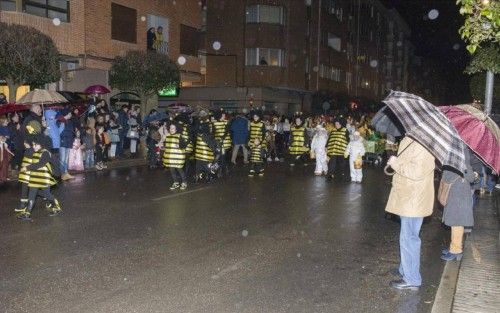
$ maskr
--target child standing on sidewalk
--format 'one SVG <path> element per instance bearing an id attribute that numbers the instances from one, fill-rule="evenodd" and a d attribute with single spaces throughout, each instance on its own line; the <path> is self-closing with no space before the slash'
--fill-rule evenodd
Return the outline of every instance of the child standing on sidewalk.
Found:
<path id="1" fill-rule="evenodd" d="M 256 173 L 260 176 L 264 176 L 264 162 L 265 152 L 264 147 L 259 138 L 255 138 L 250 144 L 250 159 L 251 167 L 248 177 L 253 177 Z"/>
<path id="2" fill-rule="evenodd" d="M 178 125 L 172 123 L 169 127 L 169 131 L 163 141 L 164 152 L 163 153 L 162 162 L 165 167 L 169 169 L 173 180 L 173 183 L 169 190 L 179 189 L 184 191 L 187 187 L 187 183 L 186 174 L 183 169 L 186 161 L 186 152 L 185 154 L 186 143 L 182 136 L 181 132 L 178 131 Z"/>
<path id="3" fill-rule="evenodd" d="M 95 163 L 95 137 L 93 129 L 89 127 L 87 127 L 83 136 L 82 139 L 85 155 L 85 163 L 84 165 L 85 169 L 90 169 L 94 167 Z"/>
<path id="4" fill-rule="evenodd" d="M 353 137 L 346 148 L 345 157 L 349 156 L 349 161 L 351 181 L 357 183 L 361 183 L 363 175 L 362 172 L 362 166 L 363 162 L 362 158 L 365 154 L 365 150 L 363 142 L 363 139 L 358 131 L 353 133 Z"/>
<path id="5" fill-rule="evenodd" d="M 0 129 L 0 183 L 4 182 L 8 180 L 9 172 L 9 164 L 12 156 L 14 155 L 10 150 L 7 143 L 7 132 L 2 129 Z"/>
<path id="6" fill-rule="evenodd" d="M 96 168 L 97 170 L 101 170 L 107 168 L 107 167 L 104 163 L 104 156 L 106 145 L 106 135 L 103 126 L 98 126 L 97 128 L 95 137 L 96 141 L 95 149 L 96 151 Z"/>
<path id="7" fill-rule="evenodd" d="M 76 132 L 76 136 L 74 140 L 72 148 L 69 152 L 69 156 L 68 167 L 69 170 L 79 171 L 83 171 L 84 169 L 83 150 L 82 143 L 80 137 L 80 132 L 78 129 Z"/>

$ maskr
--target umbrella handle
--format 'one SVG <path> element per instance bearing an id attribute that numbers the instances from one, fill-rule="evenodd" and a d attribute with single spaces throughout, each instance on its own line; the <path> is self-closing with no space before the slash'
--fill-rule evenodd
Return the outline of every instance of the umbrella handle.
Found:
<path id="1" fill-rule="evenodd" d="M 384 168 L 384 173 L 389 176 L 393 176 L 395 173 L 395 171 L 389 172 L 390 165 L 386 165 Z"/>

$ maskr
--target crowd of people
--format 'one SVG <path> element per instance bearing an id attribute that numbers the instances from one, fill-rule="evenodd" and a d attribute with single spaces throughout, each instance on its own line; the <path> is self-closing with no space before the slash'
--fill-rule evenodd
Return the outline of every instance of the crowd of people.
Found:
<path id="1" fill-rule="evenodd" d="M 248 114 L 231 115 L 221 110 L 209 111 L 201 110 L 197 114 L 179 113 L 166 114 L 153 110 L 142 120 L 140 107 L 124 105 L 112 112 L 103 100 L 81 113 L 78 108 L 46 109 L 34 104 L 28 113 L 13 113 L 0 117 L 0 182 L 8 181 L 9 171 L 15 171 L 21 186 L 20 206 L 14 210 L 20 220 L 31 220 L 31 212 L 38 196 L 42 198 L 51 216 L 59 215 L 62 210 L 60 203 L 51 193 L 51 187 L 56 184 L 59 176 L 63 181 L 74 178 L 69 172 L 89 169 L 104 170 L 107 162 L 116 158 L 136 157 L 142 148 L 147 151 L 147 161 L 151 170 L 161 166 L 169 170 L 172 180 L 171 190 L 186 190 L 191 179 L 198 183 L 209 182 L 230 174 L 231 170 L 239 161 L 238 157 L 241 151 L 243 164 L 248 164 L 248 177 L 264 176 L 266 166 L 274 162 L 286 162 L 290 167 L 303 166 L 315 161 L 314 175 L 326 177 L 330 181 L 361 183 L 363 179 L 363 164 L 369 160 L 367 153 L 377 153 L 367 143 L 374 142 L 383 146 L 385 162 L 395 172 L 386 212 L 399 216 L 400 224 L 401 263 L 395 274 L 401 278 L 390 285 L 398 289 L 417 289 L 422 283 L 419 269 L 420 255 L 420 229 L 424 217 L 432 214 L 434 199 L 435 160 L 433 155 L 415 140 L 408 137 L 394 138 L 389 135 L 384 139 L 370 127 L 371 114 L 346 116 L 341 114 L 307 116 L 299 112 L 290 117 L 253 111 Z M 442 169 L 441 184 L 449 187 L 444 201 L 437 195 L 443 207 L 443 223 L 451 227 L 450 247 L 442 251 L 442 259 L 448 261 L 461 258 L 463 234 L 473 226 L 472 210 L 479 194 L 492 192 L 498 178 L 472 151 L 466 151 L 467 170 L 463 173 L 447 167 Z M 146 145 L 140 145 L 143 138 Z"/>

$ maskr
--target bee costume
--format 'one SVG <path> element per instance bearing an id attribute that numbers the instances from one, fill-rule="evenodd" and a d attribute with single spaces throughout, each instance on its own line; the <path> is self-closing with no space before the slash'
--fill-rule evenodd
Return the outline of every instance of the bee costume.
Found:
<path id="1" fill-rule="evenodd" d="M 296 160 L 301 160 L 304 162 L 306 157 L 305 154 L 309 152 L 309 148 L 307 142 L 307 133 L 306 128 L 303 124 L 301 115 L 297 114 L 295 117 L 294 127 L 293 125 L 290 130 L 291 137 L 289 149 L 290 161 L 290 165 L 293 166 Z"/>
<path id="2" fill-rule="evenodd" d="M 330 179 L 337 173 L 341 176 L 345 176 L 344 168 L 346 164 L 344 154 L 346 150 L 349 140 L 349 134 L 347 130 L 344 126 L 344 120 L 340 119 L 334 122 L 341 123 L 341 128 L 332 130 L 330 133 L 327 143 L 327 154 L 330 159 L 328 166 L 328 174 Z"/>
<path id="3" fill-rule="evenodd" d="M 252 119 L 250 123 L 249 124 L 249 145 L 254 142 L 255 139 L 259 139 L 260 142 L 263 142 L 265 138 L 266 132 L 265 124 L 261 121 L 261 113 L 257 111 L 255 111 L 251 113 Z M 254 116 L 255 116 L 259 117 L 257 121 L 254 120 Z"/>
<path id="4" fill-rule="evenodd" d="M 265 151 L 264 147 L 262 143 L 259 143 L 258 145 L 251 141 L 250 146 L 250 158 L 251 168 L 248 176 L 253 178 L 254 174 L 258 174 L 260 176 L 264 176 L 264 161 Z"/>
<path id="5" fill-rule="evenodd" d="M 224 171 L 228 172 L 227 159 L 227 151 L 232 147 L 232 142 L 229 130 L 229 125 L 228 121 L 224 117 L 224 113 L 221 109 L 221 111 L 216 111 L 213 115 L 216 121 L 212 122 L 214 133 L 214 137 L 220 147 L 221 155 L 218 160 L 219 166 L 219 176 L 222 176 L 222 172 Z"/>
<path id="6" fill-rule="evenodd" d="M 52 165 L 50 164 L 51 154 L 48 150 L 43 148 L 38 151 L 34 152 L 31 159 L 31 163 L 25 166 L 23 165 L 26 169 L 20 176 L 25 185 L 27 180 L 28 192 L 28 199 L 27 204 L 24 210 L 19 210 L 18 218 L 24 220 L 31 220 L 31 212 L 34 206 L 37 194 L 41 196 L 48 201 L 46 205 L 50 216 L 58 215 L 62 210 L 58 201 L 50 192 L 50 187 L 57 183 L 52 174 Z M 32 139 L 33 144 L 42 144 L 43 140 L 42 136 L 38 135 Z"/>
<path id="7" fill-rule="evenodd" d="M 165 138 L 163 144 L 164 151 L 162 158 L 162 162 L 165 167 L 169 168 L 173 181 L 173 185 L 169 188 L 172 190 L 179 188 L 183 190 L 187 188 L 186 174 L 184 170 L 184 166 L 186 162 L 186 148 L 187 144 L 182 133 L 178 133 L 172 134 L 169 133 Z M 176 129 L 179 129 L 176 124 Z"/>

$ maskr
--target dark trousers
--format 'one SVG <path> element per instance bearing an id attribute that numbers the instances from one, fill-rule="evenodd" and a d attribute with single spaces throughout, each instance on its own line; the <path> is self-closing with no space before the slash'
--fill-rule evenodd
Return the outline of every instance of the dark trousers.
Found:
<path id="1" fill-rule="evenodd" d="M 104 158 L 105 146 L 100 145 L 96 145 L 95 149 L 96 155 L 96 163 L 99 163 L 104 161 Z"/>
<path id="2" fill-rule="evenodd" d="M 186 183 L 186 175 L 183 169 L 181 168 L 169 168 L 174 183 L 180 183 L 178 182 Z"/>
<path id="3" fill-rule="evenodd" d="M 265 172 L 264 171 L 264 169 L 263 162 L 252 162 L 250 168 L 250 174 L 252 174 L 257 173 L 257 174 Z"/>
<path id="4" fill-rule="evenodd" d="M 25 183 L 21 183 L 21 194 L 20 205 L 20 209 L 23 209 L 27 207 L 28 205 L 28 196 L 29 188 L 27 184 Z"/>
<path id="5" fill-rule="evenodd" d="M 289 164 L 294 164 L 299 163 L 299 162 L 303 164 L 307 163 L 308 158 L 307 154 L 303 153 L 304 154 L 297 155 L 293 155 L 289 154 L 288 156 L 288 160 Z"/>
<path id="6" fill-rule="evenodd" d="M 28 197 L 29 201 L 28 211 L 32 212 L 31 211 L 35 202 L 37 195 L 39 195 L 45 199 L 47 201 L 53 202 L 55 198 L 54 197 L 51 193 L 50 191 L 50 187 L 40 188 L 29 187 Z"/>
<path id="7" fill-rule="evenodd" d="M 279 158 L 283 158 L 285 149 L 285 143 L 284 134 L 281 134 L 277 133 L 275 137 L 276 156 Z"/>
<path id="8" fill-rule="evenodd" d="M 199 179 L 201 174 L 205 175 L 205 178 L 207 178 L 210 176 L 210 172 L 208 166 L 209 162 L 200 160 L 196 160 L 195 173 L 197 179 Z"/>
<path id="9" fill-rule="evenodd" d="M 345 176 L 346 160 L 343 156 L 339 156 L 335 155 L 330 158 L 330 160 L 328 164 L 328 175 L 338 175 L 339 177 L 343 177 Z"/>
<path id="10" fill-rule="evenodd" d="M 14 155 L 11 160 L 11 165 L 13 169 L 19 169 L 20 165 L 21 165 L 24 152 L 23 150 L 15 150 L 13 151 Z"/>

